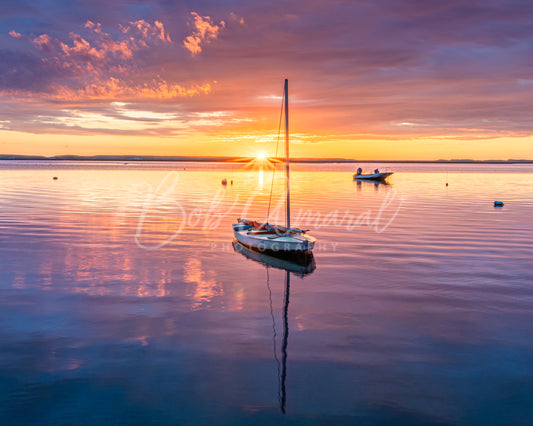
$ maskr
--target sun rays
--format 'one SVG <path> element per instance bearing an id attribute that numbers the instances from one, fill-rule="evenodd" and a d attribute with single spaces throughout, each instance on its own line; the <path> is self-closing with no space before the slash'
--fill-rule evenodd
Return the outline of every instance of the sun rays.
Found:
<path id="1" fill-rule="evenodd" d="M 261 153 L 256 155 L 256 157 L 243 157 L 232 160 L 243 164 L 239 169 L 260 169 L 265 168 L 270 169 L 275 168 L 277 164 L 285 162 L 282 158 L 267 157 L 265 154 Z"/>

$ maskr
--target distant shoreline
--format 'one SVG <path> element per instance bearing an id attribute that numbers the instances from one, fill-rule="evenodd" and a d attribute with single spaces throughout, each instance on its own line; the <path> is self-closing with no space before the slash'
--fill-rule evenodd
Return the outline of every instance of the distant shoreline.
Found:
<path id="1" fill-rule="evenodd" d="M 164 156 L 106 155 L 87 156 L 65 155 L 53 156 L 49 157 L 43 156 L 21 155 L 0 155 L 0 161 L 7 160 L 50 161 L 107 161 L 130 162 L 152 161 L 183 162 L 217 162 L 240 163 L 246 163 L 256 159 L 253 157 L 209 157 L 187 156 Z M 362 160 L 338 158 L 295 158 L 290 161 L 296 163 L 393 163 L 447 164 L 451 163 L 456 164 L 533 164 L 533 160 L 519 159 L 497 160 L 473 160 L 469 159 L 433 160 Z M 278 157 L 278 161 L 283 161 L 283 158 Z"/>

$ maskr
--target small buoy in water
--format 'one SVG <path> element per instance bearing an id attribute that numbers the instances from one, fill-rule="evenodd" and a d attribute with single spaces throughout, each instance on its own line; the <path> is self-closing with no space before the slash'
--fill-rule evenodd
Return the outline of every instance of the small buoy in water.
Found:
<path id="1" fill-rule="evenodd" d="M 446 182 L 446 187 L 448 187 L 448 182 Z"/>
<path id="2" fill-rule="evenodd" d="M 232 186 L 233 184 L 233 180 L 232 179 L 230 183 L 231 183 Z"/>
<path id="3" fill-rule="evenodd" d="M 505 204 L 501 201 L 494 201 L 494 206 L 497 207 L 503 207 L 504 205 Z"/>
<path id="4" fill-rule="evenodd" d="M 226 179 L 222 179 L 222 185 L 227 185 L 227 180 Z"/>
<path id="5" fill-rule="evenodd" d="M 57 180 L 59 178 L 55 176 L 54 175 L 53 180 Z"/>

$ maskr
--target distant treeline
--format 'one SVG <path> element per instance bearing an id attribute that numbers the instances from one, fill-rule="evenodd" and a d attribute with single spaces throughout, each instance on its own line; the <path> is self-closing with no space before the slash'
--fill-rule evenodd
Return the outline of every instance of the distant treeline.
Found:
<path id="1" fill-rule="evenodd" d="M 208 162 L 230 162 L 247 163 L 255 159 L 255 157 L 207 157 L 185 156 L 149 156 L 141 155 L 137 156 L 125 155 L 98 155 L 92 156 L 62 155 L 46 157 L 47 156 L 25 155 L 0 155 L 0 160 L 30 160 L 59 161 L 118 161 L 122 162 L 129 161 L 153 161 Z M 519 159 L 497 160 L 486 160 L 456 159 L 446 160 L 442 159 L 433 161 L 429 160 L 362 160 L 338 158 L 291 158 L 291 162 L 298 163 L 465 163 L 498 164 L 533 163 L 533 160 Z M 285 158 L 279 157 L 274 160 L 283 162 Z"/>

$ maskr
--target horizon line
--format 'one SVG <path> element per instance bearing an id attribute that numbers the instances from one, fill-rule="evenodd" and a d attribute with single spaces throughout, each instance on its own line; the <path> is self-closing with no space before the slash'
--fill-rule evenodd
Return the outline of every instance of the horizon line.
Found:
<path id="1" fill-rule="evenodd" d="M 142 155 L 69 155 L 56 155 L 52 156 L 32 155 L 0 154 L 0 160 L 19 160 L 70 161 L 174 161 L 197 162 L 225 162 L 244 163 L 256 159 L 256 157 L 212 156 L 164 156 Z M 521 163 L 533 163 L 532 159 L 487 159 L 483 160 L 465 159 L 412 160 L 407 159 L 403 160 L 389 160 L 383 159 L 363 160 L 344 158 L 330 158 L 301 157 L 297 158 L 291 158 L 291 162 L 300 163 L 490 163 L 495 164 L 502 163 L 506 164 Z M 269 159 L 275 159 L 284 162 L 284 157 L 266 157 Z"/>

